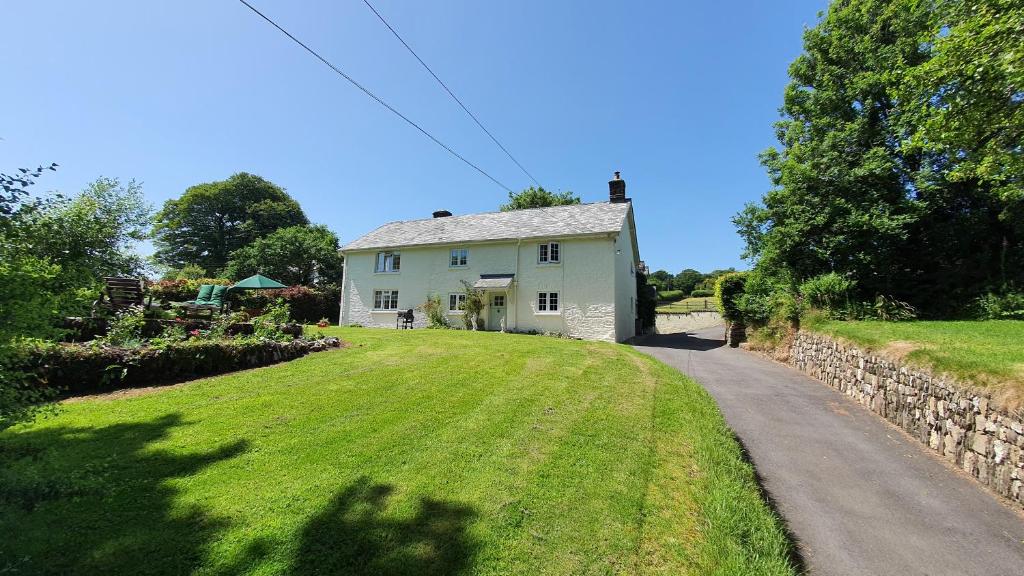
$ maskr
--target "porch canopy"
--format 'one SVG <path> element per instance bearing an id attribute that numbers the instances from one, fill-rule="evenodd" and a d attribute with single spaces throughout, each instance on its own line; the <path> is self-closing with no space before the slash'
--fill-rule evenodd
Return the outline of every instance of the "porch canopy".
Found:
<path id="1" fill-rule="evenodd" d="M 474 282 L 473 288 L 480 290 L 506 290 L 511 286 L 515 274 L 509 273 L 507 274 L 481 274 L 479 279 Z"/>

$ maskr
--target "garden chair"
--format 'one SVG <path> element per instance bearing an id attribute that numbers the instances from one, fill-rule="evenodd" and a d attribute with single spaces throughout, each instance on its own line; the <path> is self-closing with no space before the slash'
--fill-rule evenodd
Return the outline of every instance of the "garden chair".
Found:
<path id="1" fill-rule="evenodd" d="M 406 310 L 408 311 L 398 313 L 396 319 L 396 328 L 407 329 L 412 329 L 414 321 L 414 313 L 413 309 Z"/>
<path id="2" fill-rule="evenodd" d="M 226 296 L 229 288 L 227 286 L 204 284 L 200 286 L 199 291 L 195 300 L 186 302 L 183 305 L 187 317 L 194 317 L 199 318 L 206 317 L 212 319 L 214 312 L 219 314 L 224 312 L 227 305 L 227 301 Z"/>
<path id="3" fill-rule="evenodd" d="M 104 277 L 105 285 L 98 300 L 93 305 L 94 310 L 102 308 L 115 312 L 132 307 L 142 307 L 146 309 L 152 306 L 152 295 L 148 295 L 148 303 L 146 299 L 146 293 L 143 281 L 135 278 Z"/>

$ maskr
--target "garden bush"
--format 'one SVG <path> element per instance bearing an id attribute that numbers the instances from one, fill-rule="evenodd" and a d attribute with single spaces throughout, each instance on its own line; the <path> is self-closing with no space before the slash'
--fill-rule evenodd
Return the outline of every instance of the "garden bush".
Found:
<path id="1" fill-rule="evenodd" d="M 975 314 L 979 319 L 987 320 L 1000 319 L 1011 319 L 1024 320 L 1024 292 L 1018 292 L 1006 290 L 1001 293 L 989 293 L 977 299 L 974 304 Z"/>
<path id="2" fill-rule="evenodd" d="M 740 298 L 744 293 L 747 273 L 735 272 L 724 274 L 718 278 L 715 285 L 715 297 L 722 317 L 729 322 L 743 322 L 743 315 L 740 306 Z"/>
<path id="3" fill-rule="evenodd" d="M 340 288 L 333 286 L 315 289 L 303 286 L 295 286 L 287 288 L 274 290 L 244 291 L 231 294 L 231 298 L 236 308 L 264 310 L 279 298 L 290 306 L 291 319 L 297 322 L 308 324 L 314 324 L 324 317 L 335 323 L 340 315 Z"/>
<path id="4" fill-rule="evenodd" d="M 663 291 L 658 291 L 658 300 L 665 302 L 674 302 L 680 300 L 685 296 L 682 290 L 667 290 Z"/>
<path id="5" fill-rule="evenodd" d="M 20 354 L 20 369 L 39 390 L 59 390 L 64 396 L 108 391 L 121 388 L 145 387 L 273 364 L 298 358 L 312 352 L 339 347 L 341 342 L 336 338 L 313 340 L 299 339 L 286 342 L 261 339 L 231 339 L 209 340 L 196 338 L 162 345 L 132 348 L 38 342 L 25 345 Z"/>
<path id="6" fill-rule="evenodd" d="M 149 292 L 153 295 L 154 301 L 183 302 L 195 300 L 201 285 L 205 284 L 218 285 L 232 285 L 232 280 L 220 278 L 204 278 L 192 279 L 180 278 L 171 280 L 162 280 L 152 283 L 149 287 Z"/>
<path id="7" fill-rule="evenodd" d="M 695 289 L 690 293 L 690 297 L 697 298 L 708 298 L 714 296 L 714 290 L 699 289 Z"/>
<path id="8" fill-rule="evenodd" d="M 856 286 L 856 281 L 844 277 L 834 272 L 816 276 L 807 280 L 800 285 L 799 291 L 806 304 L 810 307 L 825 312 L 828 316 L 837 317 L 846 313 L 850 306 L 850 298 Z"/>

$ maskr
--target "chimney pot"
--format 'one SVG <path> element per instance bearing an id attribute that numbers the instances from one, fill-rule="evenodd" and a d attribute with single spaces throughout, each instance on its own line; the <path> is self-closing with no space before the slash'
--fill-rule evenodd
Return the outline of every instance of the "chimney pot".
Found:
<path id="1" fill-rule="evenodd" d="M 609 201 L 615 203 L 626 202 L 627 200 L 625 193 L 625 181 L 621 179 L 620 172 L 616 171 L 613 179 L 609 181 Z"/>
<path id="2" fill-rule="evenodd" d="M 434 211 L 432 214 L 433 218 L 440 218 L 453 216 L 451 212 L 447 210 L 437 210 L 439 211 Z"/>

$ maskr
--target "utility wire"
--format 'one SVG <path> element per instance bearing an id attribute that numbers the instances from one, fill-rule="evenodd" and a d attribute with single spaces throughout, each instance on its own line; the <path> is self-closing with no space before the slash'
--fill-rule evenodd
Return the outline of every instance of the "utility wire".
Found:
<path id="1" fill-rule="evenodd" d="M 423 128 L 387 103 L 330 62 L 303 42 L 298 39 L 267 16 L 254 7 L 247 0 L 238 0 L 243 4 L 301 47 L 374 100 L 415 128 L 435 143 L 463 162 L 477 171 L 508 192 L 512 192 L 512 189 L 502 183 L 482 169 L 462 156 L 428 132 Z"/>
<path id="2" fill-rule="evenodd" d="M 536 178 L 531 174 L 524 167 L 498 140 L 464 104 L 440 78 L 435 73 L 387 21 L 368 0 L 362 0 L 367 6 L 418 61 L 443 88 L 451 97 L 516 165 L 538 186 L 540 185 Z"/>

